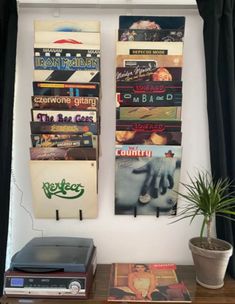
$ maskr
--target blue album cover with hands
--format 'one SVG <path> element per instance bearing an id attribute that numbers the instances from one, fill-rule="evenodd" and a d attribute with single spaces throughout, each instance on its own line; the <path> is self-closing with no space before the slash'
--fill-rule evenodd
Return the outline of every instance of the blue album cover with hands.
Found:
<path id="1" fill-rule="evenodd" d="M 180 174 L 182 147 L 178 146 L 130 145 L 120 145 L 116 147 L 116 160 L 115 183 L 115 214 L 130 215 L 134 215 L 134 209 L 137 215 L 155 215 L 157 208 L 161 214 L 169 214 L 173 215 L 176 213 L 177 197 L 176 191 L 178 190 Z"/>

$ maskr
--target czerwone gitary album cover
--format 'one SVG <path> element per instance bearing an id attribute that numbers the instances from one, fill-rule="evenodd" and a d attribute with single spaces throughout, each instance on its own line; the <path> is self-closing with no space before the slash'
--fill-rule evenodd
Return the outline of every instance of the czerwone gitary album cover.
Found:
<path id="1" fill-rule="evenodd" d="M 156 215 L 157 213 L 169 215 L 175 215 L 177 210 L 177 195 L 176 191 L 178 190 L 180 175 L 181 162 L 182 146 L 176 146 L 133 145 L 116 145 L 115 192 L 115 214 L 120 215 Z"/>
<path id="2" fill-rule="evenodd" d="M 56 218 L 57 209 L 58 211 L 59 218 L 79 218 L 81 209 L 83 219 L 96 218 L 98 212 L 97 197 L 97 165 L 96 161 L 40 161 L 32 160 L 30 163 L 30 167 L 32 190 L 32 195 L 33 209 L 35 218 Z"/>
<path id="3" fill-rule="evenodd" d="M 110 281 L 108 293 L 108 301 L 141 302 L 175 302 L 173 303 L 182 302 L 191 302 L 190 295 L 184 283 L 178 273 L 176 265 L 171 263 L 165 264 L 155 263 L 150 264 L 138 263 L 134 264 L 128 263 L 114 263 L 111 268 Z"/>

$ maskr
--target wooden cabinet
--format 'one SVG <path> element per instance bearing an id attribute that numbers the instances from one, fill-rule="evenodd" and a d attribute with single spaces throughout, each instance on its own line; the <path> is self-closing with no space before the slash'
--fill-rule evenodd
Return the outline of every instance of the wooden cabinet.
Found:
<path id="1" fill-rule="evenodd" d="M 195 272 L 193 266 L 177 266 L 178 273 L 183 280 L 189 291 L 192 298 L 192 303 L 204 304 L 208 303 L 212 304 L 220 304 L 235 303 L 235 280 L 226 275 L 224 287 L 217 290 L 207 289 L 195 283 Z M 120 302 L 107 302 L 107 296 L 109 280 L 110 270 L 111 265 L 105 264 L 101 264 L 103 265 L 98 265 L 91 292 L 88 300 L 60 299 L 39 299 L 26 298 L 28 299 L 11 298 L 1 297 L 0 304 L 66 304 L 93 304 L 118 303 Z M 121 303 L 129 303 L 121 301 Z"/>

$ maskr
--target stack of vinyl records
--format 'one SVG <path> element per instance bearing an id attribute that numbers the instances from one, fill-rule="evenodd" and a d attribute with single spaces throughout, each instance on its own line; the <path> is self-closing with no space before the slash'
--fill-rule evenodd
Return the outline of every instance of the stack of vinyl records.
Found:
<path id="1" fill-rule="evenodd" d="M 35 217 L 44 218 L 68 218 L 72 217 L 93 218 L 97 216 L 97 175 L 99 151 L 98 142 L 99 129 L 100 81 L 100 23 L 95 21 L 61 20 L 56 21 L 38 20 L 35 24 L 34 59 L 34 74 L 32 104 L 32 110 L 31 132 L 32 146 L 30 150 L 30 165 L 32 181 L 33 203 Z"/>
<path id="2" fill-rule="evenodd" d="M 183 54 L 183 42 L 185 22 L 185 17 L 129 16 L 119 16 L 118 40 L 116 50 L 116 146 L 115 214 L 142 215 L 176 214 L 177 206 L 177 196 L 176 192 L 178 188 L 182 154 L 181 139 L 182 74 Z"/>

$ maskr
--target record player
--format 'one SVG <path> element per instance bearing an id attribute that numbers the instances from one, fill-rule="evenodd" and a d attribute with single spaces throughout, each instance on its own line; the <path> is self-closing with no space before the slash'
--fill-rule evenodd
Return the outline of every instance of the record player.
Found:
<path id="1" fill-rule="evenodd" d="M 92 239 L 85 238 L 63 237 L 45 237 L 41 238 L 34 238 L 12 257 L 10 267 L 5 273 L 4 290 L 5 295 L 11 297 L 15 297 L 66 298 L 78 298 L 87 299 L 92 285 L 93 278 L 96 268 L 96 248 L 93 243 Z"/>

